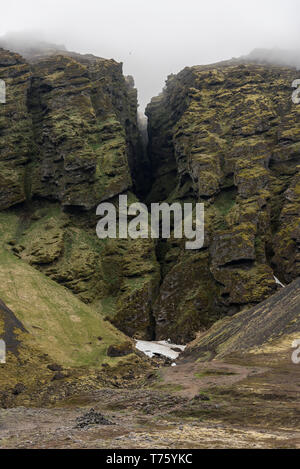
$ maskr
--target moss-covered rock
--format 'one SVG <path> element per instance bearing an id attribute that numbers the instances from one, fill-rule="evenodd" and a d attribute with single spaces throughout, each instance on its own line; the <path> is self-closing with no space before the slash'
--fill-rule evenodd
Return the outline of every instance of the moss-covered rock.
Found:
<path id="1" fill-rule="evenodd" d="M 137 95 L 132 77 L 125 78 L 122 73 L 122 64 L 90 55 L 82 55 L 65 51 L 51 51 L 47 54 L 28 56 L 28 63 L 16 53 L 0 50 L 1 71 L 8 84 L 8 102 L 0 108 L 1 133 L 0 138 L 0 209 L 9 208 L 18 218 L 18 230 L 8 247 L 15 256 L 25 261 L 56 282 L 66 287 L 85 303 L 93 303 L 101 318 L 102 313 L 127 333 L 149 339 L 153 334 L 152 304 L 160 279 L 154 244 L 147 240 L 112 242 L 98 239 L 95 230 L 97 222 L 94 209 L 101 201 L 110 200 L 116 203 L 119 194 L 124 193 L 133 201 L 139 201 L 129 190 L 133 185 L 136 192 L 142 191 L 144 182 L 141 166 L 145 165 L 145 155 L 141 153 L 141 139 L 137 124 Z M 23 202 L 23 206 L 14 211 L 13 206 Z"/>
<path id="2" fill-rule="evenodd" d="M 137 124 L 137 95 L 132 78 L 122 76 L 122 65 L 112 60 L 51 49 L 48 54 L 27 56 L 27 62 L 17 54 L 0 49 L 1 76 L 7 81 L 8 101 L 0 107 L 0 209 L 17 218 L 16 227 L 5 247 L 18 262 L 30 264 L 35 270 L 71 291 L 83 303 L 92 305 L 101 319 L 102 314 L 126 334 L 138 338 L 157 338 L 185 342 L 222 315 L 230 315 L 263 300 L 277 288 L 274 275 L 287 284 L 299 275 L 299 232 L 300 220 L 299 177 L 299 125 L 300 107 L 291 103 L 291 85 L 296 73 L 290 68 L 236 62 L 186 68 L 177 75 L 171 75 L 162 94 L 152 100 L 147 109 L 149 120 L 149 162 L 143 150 Z M 102 201 L 110 200 L 117 206 L 119 194 L 127 194 L 130 203 L 138 201 L 140 194 L 149 202 L 203 202 L 205 206 L 205 240 L 203 249 L 197 252 L 186 252 L 183 240 L 173 239 L 152 241 L 147 239 L 98 240 L 95 231 L 96 224 L 95 207 Z"/>
<path id="3" fill-rule="evenodd" d="M 28 111 L 27 100 L 32 74 L 29 66 L 22 57 L 17 54 L 0 49 L 0 61 L 1 79 L 5 81 L 6 85 L 6 103 L 0 105 L 0 210 L 5 209 L 15 204 L 23 202 L 26 198 L 26 178 L 27 174 L 26 169 L 33 152 L 33 137 L 31 117 Z"/>
<path id="4" fill-rule="evenodd" d="M 170 241 L 161 253 L 163 279 L 156 311 L 158 337 L 164 338 L 169 331 L 172 340 L 189 340 L 192 334 L 206 325 L 206 318 L 226 314 L 232 314 L 269 296 L 276 288 L 274 274 L 284 282 L 289 282 L 299 276 L 299 246 L 300 206 L 297 191 L 299 177 L 299 130 L 300 108 L 291 101 L 291 84 L 296 76 L 295 69 L 240 61 L 231 61 L 214 65 L 187 67 L 178 74 L 168 77 L 164 91 L 148 105 L 146 112 L 149 119 L 149 153 L 151 157 L 153 185 L 147 200 L 190 201 L 205 203 L 205 240 L 203 252 L 206 262 L 194 270 L 190 267 L 183 276 L 184 266 L 181 260 L 189 257 L 180 243 L 175 250 Z M 186 297 L 192 296 L 199 307 L 182 309 Z M 204 294 L 215 298 L 211 304 L 201 300 Z"/>

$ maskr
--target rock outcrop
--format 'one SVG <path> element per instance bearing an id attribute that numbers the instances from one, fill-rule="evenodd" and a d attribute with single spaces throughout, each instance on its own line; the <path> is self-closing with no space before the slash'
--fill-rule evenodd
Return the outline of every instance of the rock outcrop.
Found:
<path id="1" fill-rule="evenodd" d="M 287 285 L 300 275 L 300 135 L 299 131 L 300 107 L 291 101 L 292 83 L 297 77 L 297 70 L 285 66 L 251 63 L 246 59 L 207 66 L 191 67 L 169 77 L 163 93 L 151 101 L 147 108 L 149 138 L 148 157 L 145 152 L 146 134 L 140 135 L 137 119 L 137 96 L 132 77 L 123 77 L 122 64 L 90 55 L 82 55 L 52 47 L 23 50 L 24 57 L 0 48 L 0 73 L 7 86 L 7 103 L 0 106 L 0 209 L 10 233 L 2 248 L 66 288 L 128 335 L 140 339 L 171 339 L 176 343 L 186 343 L 194 338 L 196 332 L 205 330 L 221 317 L 233 315 L 266 299 L 279 288 L 274 276 Z M 205 206 L 205 243 L 203 249 L 192 251 L 185 250 L 185 241 L 171 236 L 169 240 L 131 239 L 97 239 L 95 232 L 96 222 L 95 208 L 100 202 L 109 200 L 117 206 L 119 194 L 126 194 L 129 202 L 203 202 Z M 18 222 L 10 227 L 12 218 Z"/>
<path id="2" fill-rule="evenodd" d="M 0 109 L 0 210 L 6 210 L 18 214 L 20 226 L 7 247 L 17 256 L 54 280 L 68 288 L 86 303 L 94 303 L 96 308 L 126 333 L 143 338 L 151 338 L 153 334 L 152 301 L 158 288 L 160 276 L 153 242 L 149 240 L 98 240 L 95 231 L 97 222 L 95 211 L 97 204 L 107 200 L 117 204 L 119 194 L 126 194 L 131 202 L 138 201 L 134 194 L 143 190 L 143 173 L 141 169 L 145 156 L 140 158 L 143 147 L 137 123 L 137 95 L 132 77 L 125 78 L 122 73 L 122 64 L 93 56 L 55 50 L 48 54 L 27 53 L 27 61 L 16 53 L 0 50 L 1 76 L 7 84 L 7 101 Z"/>
<path id="3" fill-rule="evenodd" d="M 24 202 L 26 198 L 26 186 L 25 182 L 26 172 L 32 151 L 33 135 L 31 120 L 28 110 L 27 103 L 27 97 L 30 86 L 31 76 L 30 66 L 18 55 L 4 50 L 0 50 L 0 69 L 1 79 L 5 81 L 6 85 L 6 104 L 2 104 L 0 110 L 0 210 L 8 208 L 18 203 Z"/>
<path id="4" fill-rule="evenodd" d="M 226 318 L 219 321 L 208 331 L 197 338 L 185 351 L 184 356 L 193 358 L 199 360 L 210 360 L 214 358 L 220 358 L 233 353 L 244 353 L 242 352 L 263 353 L 271 350 L 274 353 L 284 347 L 292 352 L 293 339 L 299 339 L 300 323 L 300 317 L 299 313 L 300 303 L 300 279 L 297 279 L 289 285 L 278 292 L 260 304 L 248 310 L 241 312 L 230 318 Z"/>
<path id="5" fill-rule="evenodd" d="M 270 296 L 276 289 L 274 274 L 284 283 L 288 283 L 300 275 L 300 201 L 299 197 L 300 153 L 300 106 L 292 102 L 292 83 L 297 77 L 297 70 L 292 68 L 235 61 L 208 66 L 186 68 L 176 76 L 170 76 L 162 94 L 151 101 L 146 110 L 149 120 L 150 155 L 152 166 L 152 188 L 147 201 L 189 202 L 194 201 L 205 203 L 205 245 L 201 251 L 194 253 L 185 251 L 177 240 L 172 239 L 165 243 L 160 243 L 160 260 L 164 279 L 154 306 L 158 338 L 170 337 L 181 342 L 190 340 L 197 329 L 201 330 L 219 315 L 231 315 Z"/>

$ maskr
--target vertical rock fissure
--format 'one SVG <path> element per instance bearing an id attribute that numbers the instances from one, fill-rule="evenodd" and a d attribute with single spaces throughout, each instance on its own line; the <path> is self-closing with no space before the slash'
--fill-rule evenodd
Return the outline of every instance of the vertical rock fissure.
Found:
<path id="1" fill-rule="evenodd" d="M 196 332 L 207 328 L 221 316 L 233 314 L 265 299 L 278 288 L 273 273 L 286 285 L 300 275 L 299 250 L 300 243 L 299 196 L 299 131 L 300 107 L 293 105 L 290 92 L 295 70 L 286 68 L 240 63 L 187 68 L 175 76 L 169 76 L 164 92 L 147 106 L 148 134 L 145 119 L 137 118 L 137 95 L 132 79 L 123 77 L 122 66 L 114 61 L 72 53 L 39 58 L 29 63 L 16 54 L 4 51 L 0 55 L 12 98 L 1 109 L 4 113 L 0 120 L 1 157 L 0 210 L 30 202 L 31 217 L 22 218 L 18 230 L 23 242 L 13 248 L 18 256 L 69 289 L 84 302 L 97 304 L 107 318 L 128 335 L 139 338 L 171 339 L 178 344 L 192 340 Z M 186 251 L 183 239 L 121 239 L 95 240 L 95 208 L 100 202 L 109 200 L 117 205 L 119 194 L 127 194 L 129 203 L 141 201 L 149 205 L 153 202 L 201 202 L 205 204 L 205 243 L 202 250 Z"/>

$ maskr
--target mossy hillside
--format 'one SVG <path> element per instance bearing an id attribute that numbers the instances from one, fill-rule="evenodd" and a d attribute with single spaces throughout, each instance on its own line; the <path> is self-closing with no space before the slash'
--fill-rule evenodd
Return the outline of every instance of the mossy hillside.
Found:
<path id="1" fill-rule="evenodd" d="M 17 257 L 25 261 L 53 280 L 69 289 L 80 299 L 86 303 L 92 303 L 99 315 L 104 315 L 126 333 L 143 338 L 152 338 L 152 303 L 157 294 L 160 280 L 159 266 L 156 260 L 154 244 L 152 240 L 148 239 L 100 240 L 96 234 L 97 217 L 86 213 L 77 214 L 65 213 L 57 203 L 43 203 L 42 207 L 37 200 L 27 207 L 26 224 L 22 223 L 22 214 L 16 213 L 17 232 L 7 236 L 7 248 Z M 128 197 L 129 203 L 138 200 L 129 192 Z M 119 199 L 115 199 L 116 206 Z"/>
<path id="2" fill-rule="evenodd" d="M 17 355 L 7 350 L 5 364 L 0 364 L 0 405 L 6 408 L 11 406 L 32 404 L 38 400 L 39 392 L 41 398 L 41 389 L 46 389 L 46 387 L 51 387 L 51 379 L 54 377 L 47 367 L 51 362 L 51 357 L 45 355 L 37 345 L 32 337 L 27 333 L 16 329 L 15 332 L 20 342 Z M 23 392 L 18 392 L 18 386 L 21 391 Z M 56 393 L 53 392 L 53 398 Z"/>
<path id="3" fill-rule="evenodd" d="M 214 324 L 213 327 L 204 334 L 200 336 L 188 347 L 184 353 L 186 356 L 190 356 L 197 360 L 226 356 L 236 352 L 243 353 L 247 352 L 268 354 L 271 350 L 273 354 L 280 353 L 284 350 L 290 354 L 291 349 L 292 339 L 299 330 L 299 312 L 298 314 L 300 294 L 299 280 L 295 280 L 289 285 L 261 303 L 250 309 L 246 309 L 233 317 L 223 319 Z"/>
<path id="4" fill-rule="evenodd" d="M 6 341 L 6 363 L 1 365 L 0 382 L 0 406 L 5 408 L 23 406 L 47 406 L 69 397 L 96 390 L 103 386 L 126 384 L 129 376 L 133 379 L 142 377 L 151 364 L 145 362 L 142 357 L 131 353 L 132 344 L 128 339 L 120 340 L 120 333 L 118 333 L 119 341 L 111 343 L 107 348 L 105 361 L 102 362 L 102 367 L 97 364 L 96 366 L 72 364 L 70 368 L 69 362 L 61 364 L 40 346 L 39 340 L 24 328 L 23 324 L 18 320 L 13 312 L 0 300 L 0 337 Z M 103 340 L 100 336 L 97 340 Z M 55 328 L 51 330 L 55 333 Z"/>
<path id="5" fill-rule="evenodd" d="M 1 278 L 0 297 L 15 314 L 42 350 L 60 363 L 70 366 L 100 366 L 103 361 L 115 361 L 106 356 L 107 347 L 112 344 L 118 344 L 125 340 L 125 336 L 108 323 L 104 321 L 94 309 L 89 307 L 72 295 L 68 290 L 49 279 L 35 269 L 16 257 L 1 246 Z M 18 219 L 15 215 L 0 213 L 1 231 L 4 235 L 2 241 L 8 241 L 17 230 Z"/>
<path id="6" fill-rule="evenodd" d="M 44 391 L 51 385 L 51 381 L 53 374 L 48 367 L 53 362 L 50 356 L 42 351 L 38 346 L 33 336 L 25 329 L 23 324 L 17 318 L 13 311 L 9 309 L 5 303 L 0 300 L 0 337 L 5 340 L 6 348 L 6 363 L 0 365 L 1 369 L 0 378 L 0 405 L 4 407 L 9 407 L 15 405 L 25 405 L 35 401 L 34 394 L 39 393 L 41 398 L 41 387 Z M 53 397 L 58 394 L 52 388 L 53 393 Z"/>
<path id="7" fill-rule="evenodd" d="M 39 347 L 60 363 L 69 366 L 99 366 L 107 360 L 106 353 L 108 345 L 117 344 L 126 338 L 108 323 L 104 322 L 94 310 L 78 300 L 69 292 L 21 261 L 16 261 L 15 257 L 6 252 L 1 254 L 1 296 L 7 305 L 14 310 L 16 315 L 22 322 L 27 330 L 34 336 Z"/>
<path id="8" fill-rule="evenodd" d="M 35 202 L 28 213 L 28 225 L 10 248 L 13 253 L 60 284 L 68 288 L 84 302 L 90 303 L 103 294 L 104 288 L 102 280 L 101 261 L 100 256 L 104 246 L 97 237 L 95 232 L 96 220 L 94 227 L 90 226 L 86 215 L 81 218 L 64 213 L 58 204 L 45 203 L 42 208 Z"/>

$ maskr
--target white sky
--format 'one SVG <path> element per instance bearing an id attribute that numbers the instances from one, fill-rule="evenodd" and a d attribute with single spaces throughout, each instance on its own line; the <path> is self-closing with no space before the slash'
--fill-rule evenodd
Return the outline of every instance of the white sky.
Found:
<path id="1" fill-rule="evenodd" d="M 300 47 L 300 0 L 294 0 L 0 0 L 0 35 L 14 31 L 38 31 L 43 39 L 58 43 L 63 43 L 68 49 L 84 53 L 93 53 L 102 57 L 113 58 L 124 63 L 124 73 L 133 75 L 139 92 L 140 102 L 142 107 L 161 91 L 168 74 L 177 72 L 186 66 L 213 62 L 249 53 L 253 49 L 259 47 L 271 48 L 276 47 L 295 49 Z"/>

